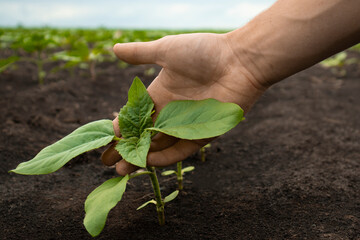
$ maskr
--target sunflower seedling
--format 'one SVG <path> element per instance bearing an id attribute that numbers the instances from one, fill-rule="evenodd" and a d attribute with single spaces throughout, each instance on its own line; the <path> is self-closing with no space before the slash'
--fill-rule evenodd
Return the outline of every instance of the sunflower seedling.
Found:
<path id="1" fill-rule="evenodd" d="M 32 55 L 32 57 L 21 57 L 19 61 L 27 61 L 32 63 L 37 66 L 37 77 L 39 85 L 44 85 L 44 80 L 47 74 L 44 68 L 44 64 L 50 62 L 51 60 L 47 55 L 47 49 L 53 48 L 57 46 L 57 43 L 52 39 L 51 35 L 40 32 L 34 32 L 32 34 L 20 37 L 16 42 L 12 44 L 12 49 L 22 49 L 28 53 Z"/>
<path id="2" fill-rule="evenodd" d="M 184 179 L 183 175 L 187 172 L 193 171 L 196 168 L 193 166 L 189 166 L 185 168 L 182 168 L 182 161 L 181 161 L 177 163 L 177 170 L 169 170 L 162 172 L 162 176 L 168 176 L 174 174 L 177 176 L 178 188 L 179 190 L 183 190 L 183 179 Z"/>
<path id="3" fill-rule="evenodd" d="M 149 175 L 156 199 L 143 204 L 141 208 L 151 203 L 156 205 L 160 225 L 165 224 L 164 205 L 176 197 L 179 191 L 172 192 L 169 196 L 162 198 L 159 184 L 154 167 L 145 166 L 152 136 L 159 132 L 182 139 L 200 139 L 214 137 L 225 133 L 237 125 L 243 118 L 243 111 L 238 105 L 231 103 L 223 103 L 213 99 L 209 99 L 196 101 L 190 100 L 170 102 L 161 110 L 154 124 L 151 117 L 154 104 L 145 87 L 139 79 L 135 78 L 128 92 L 128 102 L 120 111 L 118 116 L 121 133 L 121 138 L 115 136 L 112 120 L 101 120 L 92 122 L 80 127 L 59 141 L 43 149 L 31 160 L 21 163 L 11 172 L 28 175 L 48 174 L 58 170 L 73 158 L 83 153 L 106 145 L 112 141 L 118 142 L 115 148 L 126 161 L 147 170 L 131 175 L 109 179 L 90 193 L 85 202 L 85 211 L 84 226 L 93 237 L 99 235 L 104 227 L 109 211 L 121 200 L 128 181 L 133 178 L 142 175 Z"/>
<path id="4" fill-rule="evenodd" d="M 211 146 L 210 142 L 209 144 L 207 144 L 200 149 L 201 161 L 204 162 L 206 161 L 206 149 L 211 147 Z"/>

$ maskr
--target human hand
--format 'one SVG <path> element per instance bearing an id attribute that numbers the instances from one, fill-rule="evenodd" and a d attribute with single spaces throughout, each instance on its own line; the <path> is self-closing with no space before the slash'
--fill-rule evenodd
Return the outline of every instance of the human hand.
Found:
<path id="1" fill-rule="evenodd" d="M 223 102 L 232 102 L 241 106 L 246 113 L 266 88 L 258 81 L 238 56 L 234 54 L 231 44 L 226 34 L 196 33 L 198 34 L 185 34 L 165 37 L 156 41 L 141 43 L 135 43 L 115 44 L 114 49 L 115 54 L 122 60 L 131 64 L 147 64 L 154 63 L 162 66 L 162 70 L 147 89 L 155 105 L 154 119 L 165 105 L 171 101 L 188 99 L 199 100 L 209 98 L 213 98 Z M 147 160 L 148 166 L 166 166 L 183 160 L 209 142 L 212 139 L 192 140 L 179 139 L 159 133 L 153 138 Z M 114 147 L 116 142 L 102 154 L 102 160 L 105 165 L 112 165 L 117 163 L 116 170 L 121 176 L 133 172 L 138 168 L 122 159 Z M 113 122 L 116 135 L 120 136 L 117 117 Z"/>

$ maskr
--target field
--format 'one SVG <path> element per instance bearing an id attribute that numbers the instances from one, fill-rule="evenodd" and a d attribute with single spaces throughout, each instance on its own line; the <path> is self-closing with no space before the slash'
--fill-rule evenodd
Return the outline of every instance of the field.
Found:
<path id="1" fill-rule="evenodd" d="M 128 185 L 122 201 L 110 212 L 106 226 L 98 239 L 360 239 L 360 93 L 360 51 L 358 46 L 298 74 L 270 88 L 238 126 L 215 141 L 207 151 L 206 163 L 201 162 L 198 152 L 183 162 L 185 166 L 194 165 L 196 170 L 185 175 L 184 189 L 175 200 L 166 206 L 166 226 L 158 226 L 156 210 L 152 206 L 136 211 L 137 207 L 152 197 L 150 183 L 146 177 L 133 179 Z M 161 69 L 157 66 L 133 66 L 117 60 L 110 49 L 115 42 L 148 41 L 170 34 L 181 33 L 172 31 L 108 30 L 0 29 L 0 104 L 1 108 L 0 123 L 0 194 L 0 239 L 92 239 L 82 224 L 84 213 L 84 201 L 91 191 L 106 180 L 116 176 L 115 170 L 100 164 L 100 149 L 81 155 L 53 174 L 38 176 L 22 176 L 7 172 L 22 162 L 30 159 L 42 148 L 56 141 L 81 125 L 97 119 L 113 119 L 114 115 L 127 100 L 127 91 L 134 77 L 139 76 L 147 86 Z M 172 177 L 159 177 L 163 193 L 171 193 L 176 187 L 176 180 Z M 166 170 L 176 168 L 170 165 Z"/>

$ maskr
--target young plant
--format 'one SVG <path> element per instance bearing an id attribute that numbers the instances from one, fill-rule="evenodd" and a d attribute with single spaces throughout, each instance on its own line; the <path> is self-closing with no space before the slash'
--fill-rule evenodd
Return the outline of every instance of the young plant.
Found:
<path id="1" fill-rule="evenodd" d="M 74 68 L 78 66 L 83 69 L 88 69 L 92 80 L 96 80 L 97 73 L 96 68 L 97 63 L 103 62 L 106 58 L 106 56 L 111 56 L 109 49 L 105 42 L 100 42 L 90 48 L 88 43 L 84 41 L 77 41 L 73 42 L 69 50 L 66 50 L 58 52 L 53 55 L 53 60 L 60 60 L 66 62 L 60 67 L 54 68 L 53 71 L 56 71 L 60 69 L 69 69 L 71 75 L 73 75 Z"/>
<path id="2" fill-rule="evenodd" d="M 177 163 L 177 170 L 169 170 L 162 172 L 163 177 L 164 176 L 168 176 L 172 174 L 175 174 L 177 176 L 178 188 L 179 190 L 183 190 L 183 179 L 184 179 L 183 175 L 187 172 L 193 171 L 196 168 L 193 166 L 189 166 L 183 169 L 182 166 L 182 161 L 181 161 Z"/>
<path id="3" fill-rule="evenodd" d="M 341 77 L 346 76 L 347 73 L 345 67 L 347 65 L 353 64 L 358 62 L 356 58 L 348 58 L 348 54 L 344 51 L 342 52 L 341 52 L 320 62 L 321 65 L 326 68 L 330 68 L 331 72 L 336 75 L 341 76 Z"/>
<path id="4" fill-rule="evenodd" d="M 207 144 L 200 149 L 201 159 L 202 162 L 205 162 L 206 160 L 206 149 L 211 147 L 211 146 L 210 142 L 209 144 Z"/>
<path id="5" fill-rule="evenodd" d="M 27 57 L 22 57 L 20 60 L 29 62 L 34 63 L 37 67 L 37 77 L 39 85 L 45 84 L 43 83 L 47 73 L 44 69 L 44 64 L 51 60 L 45 54 L 48 49 L 56 46 L 56 42 L 52 39 L 50 35 L 40 32 L 35 32 L 29 35 L 25 35 L 19 38 L 17 42 L 12 45 L 12 48 L 16 49 L 20 48 L 24 50 L 33 56 L 29 58 Z"/>
<path id="6" fill-rule="evenodd" d="M 106 145 L 114 140 L 118 142 L 115 148 L 125 160 L 132 164 L 146 169 L 145 171 L 131 175 L 113 178 L 105 182 L 90 193 L 85 202 L 85 211 L 84 226 L 92 236 L 98 236 L 104 227 L 108 213 L 121 199 L 129 180 L 140 175 L 149 175 L 152 184 L 156 200 L 151 200 L 138 208 L 141 208 L 150 203 L 155 203 L 160 225 L 165 224 L 164 209 L 165 203 L 174 199 L 178 195 L 177 191 L 162 199 L 155 168 L 146 166 L 146 159 L 150 147 L 151 137 L 160 132 L 183 139 L 198 139 L 214 137 L 223 134 L 237 125 L 243 118 L 243 111 L 238 105 L 231 103 L 223 103 L 213 99 L 209 99 L 197 101 L 173 101 L 166 105 L 160 112 L 154 124 L 151 117 L 154 108 L 154 104 L 145 87 L 139 79 L 135 78 L 128 93 L 128 103 L 119 111 L 119 125 L 121 132 L 121 138 L 115 136 L 112 120 L 101 120 L 89 123 L 80 127 L 64 138 L 42 150 L 32 160 L 19 164 L 12 172 L 27 175 L 47 174 L 58 170 L 73 158 L 83 153 Z"/>

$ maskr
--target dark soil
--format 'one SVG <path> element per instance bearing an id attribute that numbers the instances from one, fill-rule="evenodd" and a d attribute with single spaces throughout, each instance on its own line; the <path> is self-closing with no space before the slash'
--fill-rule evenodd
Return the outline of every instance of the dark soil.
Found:
<path id="1" fill-rule="evenodd" d="M 269 89 L 239 126 L 215 141 L 208 151 L 206 163 L 201 163 L 199 153 L 184 161 L 184 166 L 193 165 L 197 168 L 185 176 L 185 189 L 176 200 L 166 205 L 166 226 L 158 226 L 156 211 L 152 205 L 139 211 L 135 209 L 144 202 L 152 198 L 150 181 L 144 176 L 131 180 L 121 202 L 110 213 L 105 228 L 98 239 L 360 239 L 360 76 L 359 65 L 354 64 L 347 67 L 347 76 L 339 77 L 334 73 L 317 65 L 290 78 Z M 97 67 L 99 77 L 93 82 L 85 70 L 77 70 L 72 78 L 66 71 L 48 74 L 45 86 L 37 86 L 35 66 L 23 62 L 17 69 L 0 74 L 0 161 L 1 165 L 0 172 L 0 239 L 92 239 L 82 224 L 84 213 L 84 202 L 88 194 L 97 186 L 116 175 L 114 169 L 103 166 L 99 159 L 101 150 L 93 151 L 79 156 L 59 171 L 49 175 L 39 176 L 24 176 L 7 173 L 21 162 L 31 159 L 39 150 L 59 139 L 81 125 L 94 120 L 114 117 L 113 112 L 118 110 L 126 102 L 128 89 L 134 76 L 138 76 L 148 85 L 155 76 L 145 76 L 144 72 L 150 66 L 131 66 L 122 70 L 113 63 L 103 63 Z M 168 194 L 176 188 L 176 180 L 172 177 L 160 177 L 163 194 Z"/>

